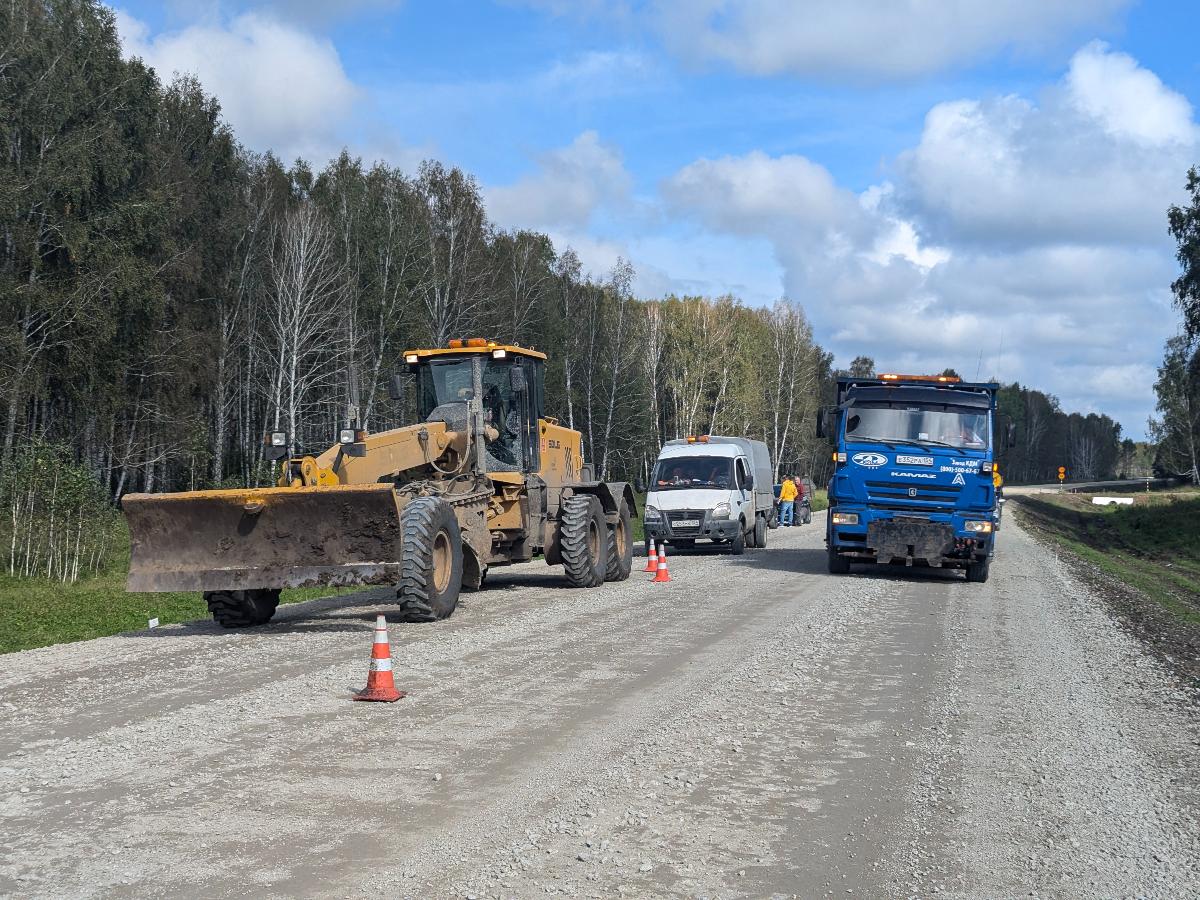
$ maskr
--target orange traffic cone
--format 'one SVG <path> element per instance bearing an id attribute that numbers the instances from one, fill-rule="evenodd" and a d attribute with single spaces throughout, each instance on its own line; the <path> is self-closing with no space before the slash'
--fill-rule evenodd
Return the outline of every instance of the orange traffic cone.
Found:
<path id="1" fill-rule="evenodd" d="M 654 583 L 670 582 L 671 580 L 668 570 L 665 549 L 665 544 L 660 550 L 657 561 L 657 568 L 655 578 L 651 581 Z"/>
<path id="2" fill-rule="evenodd" d="M 367 685 L 364 690 L 354 695 L 353 699 L 363 701 L 394 702 L 406 696 L 405 692 L 396 689 L 393 675 L 387 624 L 384 615 L 378 615 L 376 623 Z"/>
<path id="3" fill-rule="evenodd" d="M 649 573 L 655 573 L 657 570 L 657 558 L 656 543 L 652 540 L 649 545 L 649 551 L 646 566 L 643 571 Z"/>

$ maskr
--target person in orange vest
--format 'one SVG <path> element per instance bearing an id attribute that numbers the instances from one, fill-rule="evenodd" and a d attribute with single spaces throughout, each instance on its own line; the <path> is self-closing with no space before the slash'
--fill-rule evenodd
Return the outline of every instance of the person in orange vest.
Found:
<path id="1" fill-rule="evenodd" d="M 780 493 L 780 525 L 789 526 L 793 525 L 794 505 L 798 493 L 796 485 L 791 477 L 786 477 L 781 486 Z"/>

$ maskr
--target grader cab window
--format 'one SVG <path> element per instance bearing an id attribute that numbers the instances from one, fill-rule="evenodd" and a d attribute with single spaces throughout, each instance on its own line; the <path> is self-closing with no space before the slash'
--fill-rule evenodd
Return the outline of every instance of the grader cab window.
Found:
<path id="1" fill-rule="evenodd" d="M 433 360 L 419 369 L 418 395 L 419 413 L 422 420 L 426 420 L 437 407 L 453 403 L 464 403 L 474 398 L 473 373 L 474 359 L 460 359 Z"/>

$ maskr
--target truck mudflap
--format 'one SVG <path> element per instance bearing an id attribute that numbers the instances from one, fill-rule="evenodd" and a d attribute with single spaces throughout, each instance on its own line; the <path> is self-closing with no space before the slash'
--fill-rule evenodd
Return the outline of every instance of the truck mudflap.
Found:
<path id="1" fill-rule="evenodd" d="M 914 560 L 925 560 L 930 566 L 939 567 L 944 559 L 952 554 L 955 548 L 955 535 L 952 527 L 948 524 L 928 522 L 900 522 L 892 520 L 875 520 L 868 524 L 866 545 L 875 551 L 877 561 L 885 564 L 899 559 L 910 565 Z"/>
<path id="2" fill-rule="evenodd" d="M 391 484 L 222 490 L 163 494 L 129 494 L 121 502 L 130 529 L 131 555 L 127 589 L 132 592 L 199 591 L 395 583 L 398 579 L 401 550 L 400 504 Z"/>

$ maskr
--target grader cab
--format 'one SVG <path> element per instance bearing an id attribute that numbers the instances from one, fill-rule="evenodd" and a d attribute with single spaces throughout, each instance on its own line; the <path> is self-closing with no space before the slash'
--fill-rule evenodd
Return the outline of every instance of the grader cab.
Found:
<path id="1" fill-rule="evenodd" d="M 289 436 L 277 432 L 266 436 L 269 452 L 281 461 L 277 487 L 127 495 L 122 503 L 131 534 L 130 592 L 202 590 L 214 618 L 226 628 L 262 624 L 273 616 L 282 587 L 394 584 L 402 619 L 426 622 L 451 615 L 462 589 L 479 590 L 490 567 L 527 561 L 542 553 L 548 565 L 562 565 L 569 585 L 586 588 L 629 577 L 632 564 L 631 517 L 636 513 L 634 494 L 628 483 L 596 481 L 583 458 L 580 433 L 561 426 L 544 411 L 544 353 L 473 338 L 441 348 L 406 351 L 404 361 L 416 378 L 419 423 L 371 435 L 354 427 L 341 431 L 338 442 L 317 457 L 288 454 Z"/>

